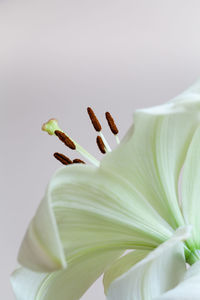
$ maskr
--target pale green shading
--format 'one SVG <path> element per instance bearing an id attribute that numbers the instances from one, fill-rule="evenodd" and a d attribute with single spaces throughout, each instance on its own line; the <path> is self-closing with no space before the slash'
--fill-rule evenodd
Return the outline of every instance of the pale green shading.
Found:
<path id="1" fill-rule="evenodd" d="M 24 266 L 36 271 L 47 272 L 62 269 L 60 276 L 66 276 L 66 285 L 70 284 L 70 264 L 72 259 L 81 258 L 77 263 L 77 271 L 84 263 L 83 257 L 90 265 L 90 255 L 95 267 L 100 255 L 104 269 L 117 257 L 113 256 L 106 266 L 103 261 L 105 253 L 111 254 L 115 252 L 122 253 L 128 249 L 138 249 L 116 262 L 104 278 L 106 289 L 117 281 L 119 276 L 128 276 L 130 268 L 146 253 L 153 250 L 147 257 L 153 258 L 164 247 L 155 248 L 170 238 L 174 231 L 180 226 L 184 225 L 187 214 L 187 208 L 181 206 L 178 196 L 178 183 L 180 172 L 186 157 L 194 133 L 200 122 L 200 81 L 198 84 L 170 102 L 160 106 L 136 111 L 134 118 L 134 123 L 116 150 L 106 154 L 98 168 L 99 162 L 90 158 L 90 154 L 75 142 L 77 150 L 97 166 L 77 165 L 68 166 L 58 170 L 51 180 L 44 198 L 29 228 L 22 244 L 19 256 L 20 263 Z M 153 267 L 141 270 L 140 276 L 151 278 L 148 274 L 152 273 L 156 282 L 152 284 L 153 290 L 160 282 Z M 195 246 L 194 239 L 186 242 L 192 251 Z M 172 276 L 170 288 L 177 283 L 177 278 Z M 53 286 L 57 279 L 47 280 Z M 169 261 L 173 259 L 173 255 L 169 251 Z M 146 261 L 146 257 L 141 262 L 141 267 Z M 152 281 L 147 281 L 150 290 Z M 183 259 L 183 246 L 180 254 Z M 90 280 L 95 281 L 96 275 Z M 129 262 L 129 257 L 135 258 Z M 101 269 L 99 274 L 105 270 Z M 171 273 L 175 269 L 171 268 Z M 52 273 L 53 276 L 58 273 Z M 87 289 L 87 283 L 84 288 Z"/>
<path id="2" fill-rule="evenodd" d="M 141 260 L 145 258 L 150 252 L 151 251 L 145 250 L 135 250 L 123 256 L 114 263 L 112 265 L 109 269 L 105 272 L 103 280 L 104 285 L 104 289 L 105 293 L 106 294 L 109 287 L 112 282 L 123 274 L 125 273 L 133 266 Z"/>
<path id="3" fill-rule="evenodd" d="M 60 126 L 59 128 L 58 121 L 55 119 L 50 119 L 50 120 L 43 124 L 42 129 L 42 130 L 47 132 L 50 135 L 54 135 L 56 130 L 57 130 L 61 131 Z"/>
<path id="4" fill-rule="evenodd" d="M 113 152 L 106 155 L 101 164 L 101 169 L 108 169 L 115 174 L 121 174 L 119 175 L 136 189 L 151 205 L 165 221 L 169 223 L 172 228 L 175 229 L 180 226 L 184 225 L 184 220 L 179 206 L 178 195 L 178 182 L 180 171 L 184 161 L 190 141 L 199 121 L 199 112 L 192 114 L 190 112 L 158 115 L 141 112 L 135 114 L 135 124 L 133 134 L 126 138 L 126 142 L 124 142 Z M 134 203 L 137 203 L 137 199 L 134 199 Z"/>
<path id="5" fill-rule="evenodd" d="M 64 270 L 55 272 L 49 274 L 34 272 L 28 269 L 22 268 L 19 269 L 14 272 L 11 277 L 11 283 L 17 300 L 75 300 L 79 299 L 92 284 L 122 252 L 115 250 L 113 251 L 98 251 L 94 253 L 92 252 L 82 256 L 77 256 L 69 260 L 68 268 Z"/>
<path id="6" fill-rule="evenodd" d="M 186 222 L 193 225 L 193 230 L 191 240 L 187 242 L 194 252 L 196 249 L 196 254 L 197 258 L 200 257 L 197 251 L 200 251 L 200 219 L 199 215 L 200 209 L 200 126 L 196 131 L 194 135 L 193 139 L 190 145 L 187 155 L 183 171 L 182 188 L 182 200 L 183 210 Z"/>
<path id="7" fill-rule="evenodd" d="M 189 268 L 186 272 L 183 278 L 179 284 L 173 289 L 154 299 L 152 300 L 199 300 L 200 298 L 200 262 L 198 261 Z"/>
<path id="8" fill-rule="evenodd" d="M 54 213 L 51 207 L 51 199 L 50 184 L 47 189 L 46 194 L 44 198 L 41 202 L 39 207 L 34 217 L 29 226 L 25 236 L 24 240 L 21 245 L 18 257 L 20 264 L 24 265 L 28 268 L 38 271 L 43 271 L 48 272 L 60 269 L 66 267 L 67 265 L 63 249 L 60 238 Z"/>
<path id="9" fill-rule="evenodd" d="M 44 232 L 45 224 L 40 225 L 39 221 L 44 222 L 46 217 L 46 211 L 38 211 L 32 223 L 39 226 L 42 230 L 38 234 L 40 237 L 40 243 L 48 253 L 53 253 L 56 245 L 61 244 L 61 250 L 56 257 L 61 263 L 64 252 L 66 258 L 76 253 L 85 253 L 95 248 L 103 249 L 120 249 L 122 250 L 138 248 L 151 250 L 168 238 L 173 232 L 167 224 L 138 192 L 134 190 L 134 187 L 125 181 L 121 177 L 95 167 L 83 165 L 74 165 L 59 170 L 52 179 L 48 188 L 46 197 L 43 200 L 41 207 L 46 206 L 51 213 L 53 222 L 52 224 L 46 224 L 47 228 Z M 21 264 L 34 270 L 49 271 L 43 263 L 40 251 L 35 252 L 33 256 L 29 254 L 35 243 L 35 236 L 30 236 L 29 230 L 21 247 L 20 256 L 19 254 Z M 48 239 L 45 232 L 53 236 Z M 59 237 L 56 241 L 53 231 L 57 233 L 56 238 Z M 53 230 L 49 227 L 47 226 L 53 226 Z"/>
<path id="10" fill-rule="evenodd" d="M 186 270 L 184 255 L 184 247 L 182 242 L 189 237 L 190 232 L 190 228 L 181 228 L 167 241 L 158 247 L 144 258 L 144 259 L 137 263 L 138 251 L 133 252 L 132 254 L 128 254 L 130 259 L 121 258 L 121 264 L 119 260 L 113 269 L 114 273 L 113 275 L 112 273 L 113 279 L 118 271 L 116 267 L 120 268 L 126 263 L 125 270 L 129 264 L 130 269 L 113 281 L 108 288 L 107 295 L 107 300 L 152 300 L 156 297 L 173 288 L 180 282 L 184 275 Z M 132 266 L 135 259 L 136 264 Z"/>

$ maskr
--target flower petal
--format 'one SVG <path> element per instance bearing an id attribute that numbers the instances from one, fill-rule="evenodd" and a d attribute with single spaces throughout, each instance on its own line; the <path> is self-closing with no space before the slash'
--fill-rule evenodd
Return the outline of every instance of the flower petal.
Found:
<path id="1" fill-rule="evenodd" d="M 187 92 L 188 97 L 186 106 L 182 105 L 181 96 L 176 100 L 162 106 L 136 111 L 135 116 L 135 122 L 134 131 L 131 129 L 124 141 L 113 153 L 108 153 L 102 161 L 101 168 L 110 170 L 114 173 L 118 174 L 132 184 L 135 188 L 168 223 L 175 229 L 180 226 L 184 225 L 184 221 L 179 207 L 178 194 L 178 181 L 181 168 L 183 164 L 188 147 L 194 132 L 198 125 L 200 120 L 200 110 L 194 110 L 194 102 L 200 104 L 200 95 L 198 89 L 198 94 Z M 135 205 L 137 205 L 137 200 L 134 199 Z M 185 102 L 185 93 L 183 99 Z"/>
<path id="2" fill-rule="evenodd" d="M 195 112 L 200 109 L 200 79 L 199 79 L 191 86 L 186 90 L 184 91 L 179 95 L 174 98 L 170 101 L 166 103 L 161 105 L 143 109 L 138 110 L 138 112 L 142 112 L 157 115 L 162 115 L 178 113 L 183 112 Z"/>
<path id="3" fill-rule="evenodd" d="M 145 258 L 150 252 L 151 251 L 145 250 L 135 250 L 123 256 L 117 260 L 116 261 L 107 271 L 104 275 L 103 281 L 105 294 L 107 294 L 108 289 L 110 285 L 112 282 L 113 281 L 125 273 L 132 267 L 141 260 Z"/>
<path id="4" fill-rule="evenodd" d="M 183 211 L 186 222 L 193 225 L 192 239 L 187 243 L 191 244 L 190 248 L 200 249 L 200 237 L 199 233 L 200 227 L 200 217 L 199 219 L 200 203 L 199 199 L 200 191 L 200 134 L 200 126 L 196 131 L 194 135 L 193 139 L 190 145 L 187 155 L 183 171 L 182 186 L 182 199 Z"/>
<path id="5" fill-rule="evenodd" d="M 25 262 L 25 266 L 28 268 L 31 268 L 36 271 L 41 271 L 50 272 L 67 266 L 63 248 L 60 239 L 59 233 L 57 228 L 55 216 L 51 207 L 51 197 L 50 188 L 48 187 L 46 194 L 39 207 L 34 218 L 33 219 L 28 228 L 24 241 L 21 246 L 18 258 L 19 262 Z"/>
<path id="6" fill-rule="evenodd" d="M 40 245 L 44 253 L 54 261 L 55 254 L 54 248 L 61 248 L 67 260 L 71 255 L 84 253 L 100 249 L 118 249 L 122 250 L 139 248 L 142 249 L 152 249 L 165 240 L 171 235 L 172 231 L 168 225 L 164 222 L 150 205 L 143 200 L 142 196 L 133 189 L 131 185 L 126 182 L 120 176 L 111 173 L 102 169 L 84 165 L 78 166 L 72 165 L 59 170 L 50 182 L 46 195 L 34 218 L 26 235 L 19 254 L 19 260 L 22 265 L 36 271 L 39 270 L 47 272 L 52 271 L 52 266 L 49 264 L 44 265 L 41 251 L 33 251 L 35 244 Z M 52 219 L 52 223 L 46 221 L 46 212 L 51 211 Z M 60 262 L 59 251 L 56 259 Z M 59 269 L 59 264 L 56 264 L 55 269 Z M 140 201 L 135 204 L 135 198 Z M 40 208 L 47 207 L 46 211 Z M 52 234 L 52 239 L 47 237 Z M 49 233 L 46 238 L 45 233 Z M 58 242 L 57 237 L 59 237 L 59 245 Z"/>
<path id="7" fill-rule="evenodd" d="M 199 300 L 200 298 L 200 262 L 197 262 L 189 268 L 185 274 L 185 275 L 182 281 L 173 289 L 165 293 L 159 297 L 152 300 Z"/>
<path id="8" fill-rule="evenodd" d="M 182 108 L 183 110 L 195 111 L 200 110 L 200 79 L 199 79 L 190 87 L 185 91 L 173 99 L 168 103 L 173 103 L 175 109 L 176 108 L 178 109 Z"/>
<path id="9" fill-rule="evenodd" d="M 113 281 L 108 289 L 107 296 L 107 300 L 144 300 L 151 300 L 176 286 L 182 278 L 186 269 L 184 255 L 184 249 L 182 241 L 188 238 L 190 233 L 190 228 L 180 228 L 171 238 L 149 254 L 144 259 L 137 263 L 125 273 Z M 111 266 L 111 270 L 107 271 L 110 272 L 115 271 L 114 276 L 115 278 L 116 268 Z M 130 267 L 132 264 L 131 260 L 129 260 Z M 121 258 L 121 262 L 123 263 L 124 258 Z M 121 265 L 118 261 L 118 266 L 121 267 Z M 131 256 L 134 256 L 134 251 Z"/>
<path id="10" fill-rule="evenodd" d="M 91 285 L 104 271 L 121 253 L 117 250 L 110 252 L 100 251 L 97 253 L 90 253 L 81 257 L 78 256 L 73 258 L 69 263 L 67 269 L 51 273 L 51 274 L 34 272 L 28 269 L 22 268 L 18 269 L 12 274 L 11 281 L 12 286 L 17 300 L 76 300 L 80 298 Z"/>

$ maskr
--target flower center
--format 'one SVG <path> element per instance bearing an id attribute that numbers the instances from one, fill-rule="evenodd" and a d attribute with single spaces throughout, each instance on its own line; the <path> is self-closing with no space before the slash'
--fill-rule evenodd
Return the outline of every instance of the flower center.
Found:
<path id="1" fill-rule="evenodd" d="M 94 165 L 99 167 L 100 162 L 92 155 L 74 140 L 70 137 L 60 128 L 56 119 L 51 119 L 42 125 L 42 130 L 47 132 L 50 135 L 56 135 L 66 146 L 72 150 L 75 150 L 80 153 L 83 157 Z M 98 134 L 96 140 L 97 145 L 102 154 L 105 154 L 112 151 L 107 141 L 102 132 L 102 127 L 100 123 L 93 110 L 88 106 L 87 111 L 91 121 L 94 128 Z M 120 142 L 118 135 L 119 130 L 118 129 L 113 118 L 109 112 L 105 112 L 105 116 L 111 131 L 114 135 L 116 139 L 117 144 L 121 143 Z M 80 159 L 76 159 L 72 160 L 63 154 L 61 153 L 55 152 L 54 157 L 58 160 L 64 165 L 68 165 L 76 163 L 86 163 Z"/>

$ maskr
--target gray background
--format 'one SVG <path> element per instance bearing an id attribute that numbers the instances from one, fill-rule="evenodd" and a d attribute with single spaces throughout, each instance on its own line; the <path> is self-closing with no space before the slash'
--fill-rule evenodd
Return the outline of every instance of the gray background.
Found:
<path id="1" fill-rule="evenodd" d="M 200 76 L 200 1 L 185 0 L 142 0 L 138 1 L 120 0 L 20 0 L 16 1 L 0 0 L 0 75 L 1 171 L 0 234 L 1 239 L 0 256 L 0 269 L 1 299 L 14 299 L 8 280 L 9 275 L 16 265 L 17 251 L 25 230 L 38 205 L 50 176 L 61 165 L 52 157 L 53 151 L 60 151 L 72 157 L 76 157 L 55 139 L 40 131 L 41 124 L 51 117 L 57 117 L 62 127 L 93 154 L 100 158 L 95 142 L 95 133 L 91 126 L 86 113 L 86 107 L 91 104 L 105 127 L 104 112 L 109 109 L 113 114 L 120 129 L 121 138 L 131 124 L 133 112 L 136 108 L 155 105 L 166 101 L 180 92 Z M 104 299 L 101 283 L 99 280 L 86 294 L 82 299 Z M 112 146 L 115 147 L 114 139 L 105 128 L 106 134 Z"/>

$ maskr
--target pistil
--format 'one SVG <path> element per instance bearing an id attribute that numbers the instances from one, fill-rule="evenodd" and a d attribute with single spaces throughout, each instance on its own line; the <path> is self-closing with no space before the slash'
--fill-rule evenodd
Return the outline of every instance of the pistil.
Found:
<path id="1" fill-rule="evenodd" d="M 50 135 L 56 135 L 66 146 L 72 150 L 78 151 L 83 157 L 89 161 L 94 165 L 98 167 L 101 163 L 93 156 L 70 137 L 60 128 L 56 119 L 51 119 L 42 126 L 42 130 L 46 131 Z M 98 134 L 96 140 L 98 147 L 102 154 L 106 154 L 106 152 L 111 152 L 111 149 L 107 141 L 102 133 L 102 127 L 94 112 L 91 107 L 87 107 L 87 111 L 91 121 L 94 128 Z M 83 160 L 77 158 L 77 159 L 72 160 L 63 154 L 56 152 L 53 156 L 63 164 L 67 165 L 75 163 L 79 163 L 86 164 Z M 111 131 L 115 136 L 118 144 L 120 143 L 118 136 L 119 131 L 117 127 L 113 118 L 109 112 L 106 112 L 105 114 L 109 127 Z"/>
<path id="2" fill-rule="evenodd" d="M 50 119 L 49 121 L 44 124 L 43 123 L 42 130 L 43 130 L 47 132 L 51 135 L 57 135 L 60 140 L 68 147 L 73 150 L 77 150 L 80 154 L 94 165 L 98 167 L 100 164 L 98 160 L 94 157 L 87 151 L 76 142 L 68 136 L 67 135 L 67 134 L 63 132 L 58 125 L 58 123 L 56 119 Z"/>

